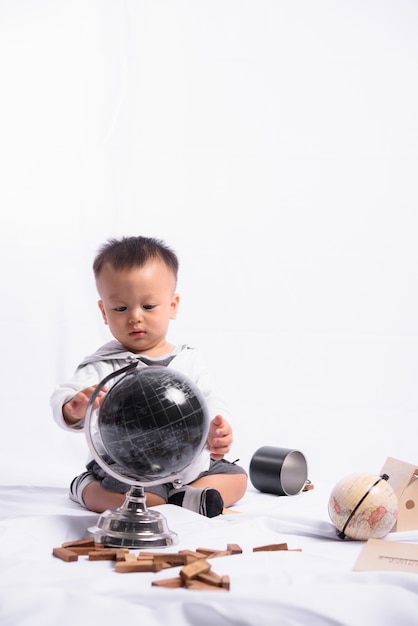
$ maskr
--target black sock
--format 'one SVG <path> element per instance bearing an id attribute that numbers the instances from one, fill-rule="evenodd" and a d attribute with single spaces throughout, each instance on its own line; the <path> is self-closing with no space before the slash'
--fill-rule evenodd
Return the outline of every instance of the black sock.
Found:
<path id="1" fill-rule="evenodd" d="M 183 507 L 210 518 L 221 514 L 224 507 L 224 503 L 221 494 L 216 489 L 208 488 L 201 489 L 188 486 L 182 488 L 171 490 L 169 494 L 168 503 Z"/>

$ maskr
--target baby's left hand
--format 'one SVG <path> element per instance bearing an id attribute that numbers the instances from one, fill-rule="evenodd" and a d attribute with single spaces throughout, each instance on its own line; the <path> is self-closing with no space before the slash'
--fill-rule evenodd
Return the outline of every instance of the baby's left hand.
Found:
<path id="1" fill-rule="evenodd" d="M 213 419 L 210 424 L 207 442 L 212 458 L 217 460 L 222 458 L 229 452 L 232 442 L 232 429 L 229 423 L 221 415 L 217 415 Z"/>

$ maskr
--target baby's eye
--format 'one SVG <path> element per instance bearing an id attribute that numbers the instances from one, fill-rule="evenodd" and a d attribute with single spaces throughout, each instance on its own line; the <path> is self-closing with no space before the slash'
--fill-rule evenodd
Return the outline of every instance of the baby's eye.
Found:
<path id="1" fill-rule="evenodd" d="M 117 307 L 116 306 L 115 311 L 119 312 L 123 312 L 127 310 L 127 307 L 125 306 L 119 306 L 121 307 Z"/>
<path id="2" fill-rule="evenodd" d="M 148 304 L 150 305 L 145 305 L 142 307 L 146 310 L 151 310 L 155 308 L 155 305 L 154 305 Z"/>

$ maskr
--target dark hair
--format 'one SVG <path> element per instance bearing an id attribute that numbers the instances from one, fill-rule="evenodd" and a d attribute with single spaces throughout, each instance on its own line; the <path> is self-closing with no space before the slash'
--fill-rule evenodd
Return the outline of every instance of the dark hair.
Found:
<path id="1" fill-rule="evenodd" d="M 142 266 L 152 259 L 159 259 L 165 263 L 168 268 L 172 271 L 177 281 L 177 277 L 179 264 L 177 256 L 163 241 L 155 238 L 139 236 L 132 236 L 119 239 L 112 238 L 108 240 L 99 250 L 93 262 L 93 269 L 96 279 L 101 272 L 105 264 L 108 263 L 116 270 L 131 268 L 137 266 Z"/>

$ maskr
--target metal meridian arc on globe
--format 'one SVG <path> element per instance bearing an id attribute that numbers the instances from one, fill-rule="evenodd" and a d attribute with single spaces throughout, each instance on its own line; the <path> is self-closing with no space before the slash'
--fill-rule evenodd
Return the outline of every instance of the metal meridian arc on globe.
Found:
<path id="1" fill-rule="evenodd" d="M 96 416 L 90 415 L 87 437 L 92 454 L 105 471 L 122 481 L 132 485 L 156 484 L 181 479 L 181 473 L 202 450 L 206 442 L 209 423 L 205 401 L 199 389 L 186 377 L 177 371 L 161 366 L 147 366 L 138 368 L 136 362 L 126 368 L 114 373 L 111 377 L 120 376 L 119 380 L 109 389 Z M 94 392 L 96 396 L 109 381 L 107 376 Z"/>
<path id="2" fill-rule="evenodd" d="M 138 370 L 138 360 L 105 377 L 98 386 L 90 399 L 86 413 L 85 432 L 90 451 L 97 462 L 108 474 L 130 486 L 122 506 L 105 511 L 101 514 L 95 527 L 89 529 L 98 545 L 133 548 L 165 547 L 177 543 L 177 535 L 169 529 L 165 517 L 156 509 L 147 509 L 145 487 L 169 482 L 178 487 L 182 485 L 184 472 L 203 449 L 206 444 L 209 427 L 209 415 L 204 397 L 191 380 L 175 370 L 160 366 L 141 366 Z M 95 399 L 112 378 L 119 378 L 107 392 L 99 409 L 93 410 Z"/>

